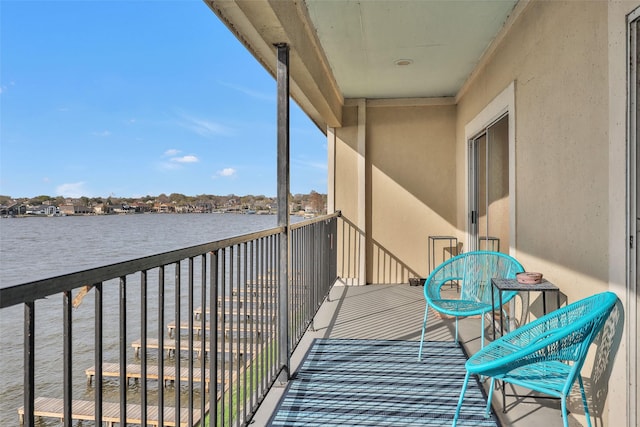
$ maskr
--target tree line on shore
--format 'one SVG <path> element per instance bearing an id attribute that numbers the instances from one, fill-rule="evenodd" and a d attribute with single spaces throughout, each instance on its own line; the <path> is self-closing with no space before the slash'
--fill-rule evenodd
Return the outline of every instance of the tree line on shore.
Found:
<path id="1" fill-rule="evenodd" d="M 41 195 L 34 197 L 13 198 L 9 196 L 0 195 L 0 206 L 10 206 L 18 204 L 31 206 L 46 205 L 60 207 L 66 205 L 73 205 L 93 208 L 104 205 L 109 206 L 130 206 L 143 204 L 152 206 L 157 205 L 169 205 L 177 207 L 190 206 L 194 207 L 205 206 L 215 210 L 230 209 L 267 210 L 275 210 L 277 205 L 277 198 L 260 195 L 246 195 L 242 196 L 231 194 L 223 196 L 206 194 L 190 196 L 179 193 L 172 193 L 168 195 L 163 193 L 156 196 L 147 195 L 142 197 L 90 197 L 83 196 L 74 198 L 67 198 L 60 196 Z M 326 194 L 318 193 L 312 190 L 309 194 L 290 194 L 289 205 L 291 211 L 302 211 L 309 209 L 319 213 L 326 212 Z"/>

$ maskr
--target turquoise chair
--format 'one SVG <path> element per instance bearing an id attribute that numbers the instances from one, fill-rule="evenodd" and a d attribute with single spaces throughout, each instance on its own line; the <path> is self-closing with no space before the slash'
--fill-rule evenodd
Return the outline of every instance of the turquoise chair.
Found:
<path id="1" fill-rule="evenodd" d="M 524 271 L 523 267 L 516 259 L 503 253 L 487 251 L 473 251 L 456 256 L 439 265 L 428 277 L 424 285 L 424 294 L 426 302 L 418 359 L 421 360 L 429 307 L 443 314 L 455 317 L 455 339 L 458 343 L 458 317 L 481 315 L 481 347 L 484 347 L 485 314 L 492 312 L 499 307 L 497 291 L 494 295 L 492 307 L 492 278 L 515 278 L 517 273 Z M 441 290 L 444 285 L 455 283 L 461 287 L 459 299 L 446 299 L 441 296 Z M 503 304 L 512 299 L 518 293 L 514 291 L 503 292 Z"/>
<path id="2" fill-rule="evenodd" d="M 555 397 L 560 398 L 564 427 L 568 427 L 566 400 L 577 378 L 578 381 L 586 417 L 589 427 L 591 422 L 582 379 L 580 373 L 590 345 L 608 318 L 617 301 L 616 295 L 610 292 L 605 292 L 584 299 L 554 311 L 494 341 L 472 356 L 466 363 L 466 374 L 452 425 L 456 425 L 469 379 L 471 373 L 491 378 L 485 416 L 489 416 L 491 400 L 496 379 L 520 386 Z"/>

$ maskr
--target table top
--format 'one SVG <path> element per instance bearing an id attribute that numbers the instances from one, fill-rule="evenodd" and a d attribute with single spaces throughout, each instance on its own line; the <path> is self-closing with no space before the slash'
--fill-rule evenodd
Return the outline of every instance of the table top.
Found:
<path id="1" fill-rule="evenodd" d="M 506 290 L 529 291 L 559 291 L 559 288 L 555 285 L 543 278 L 541 283 L 535 284 L 522 284 L 518 282 L 515 278 L 510 279 L 500 278 L 492 278 L 491 281 L 493 286 L 497 288 L 502 291 Z"/>

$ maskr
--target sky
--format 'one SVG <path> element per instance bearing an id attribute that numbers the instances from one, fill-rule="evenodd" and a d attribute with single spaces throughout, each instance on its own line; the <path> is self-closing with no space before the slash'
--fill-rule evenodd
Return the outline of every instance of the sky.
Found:
<path id="1" fill-rule="evenodd" d="M 276 157 L 276 82 L 201 0 L 84 0 L 66 1 L 0 0 L 0 196 L 33 197 L 40 195 L 72 197 L 137 197 L 162 194 L 277 195 Z M 291 100 L 290 135 L 290 193 L 327 192 L 327 138 Z"/>

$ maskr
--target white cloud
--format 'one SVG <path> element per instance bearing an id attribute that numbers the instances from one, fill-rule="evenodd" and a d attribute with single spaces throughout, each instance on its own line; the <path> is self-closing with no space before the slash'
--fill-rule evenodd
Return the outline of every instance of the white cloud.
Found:
<path id="1" fill-rule="evenodd" d="M 192 155 L 186 155 L 186 156 L 170 158 L 172 162 L 183 163 L 194 163 L 199 161 L 199 160 L 196 156 Z"/>
<path id="2" fill-rule="evenodd" d="M 229 135 L 231 132 L 230 128 L 216 122 L 208 120 L 198 118 L 191 116 L 183 115 L 184 121 L 180 124 L 184 127 L 197 134 L 205 137 L 209 137 L 217 135 Z"/>
<path id="3" fill-rule="evenodd" d="M 272 93 L 267 93 L 256 91 L 252 89 L 245 87 L 223 82 L 220 82 L 221 85 L 225 86 L 234 90 L 242 93 L 250 97 L 257 99 L 269 101 L 275 101 L 275 97 L 274 95 L 275 91 Z"/>
<path id="4" fill-rule="evenodd" d="M 217 176 L 228 177 L 235 176 L 237 171 L 233 168 L 224 168 L 224 169 L 217 171 L 216 174 Z"/>
<path id="5" fill-rule="evenodd" d="M 169 149 L 164 152 L 164 156 L 170 156 L 168 157 L 175 156 L 181 152 L 180 150 L 174 149 Z"/>
<path id="6" fill-rule="evenodd" d="M 86 187 L 84 182 L 79 182 L 75 183 L 68 183 L 60 185 L 56 187 L 56 195 L 67 197 L 76 198 L 84 196 L 89 196 L 89 192 Z"/>

